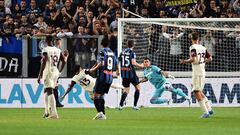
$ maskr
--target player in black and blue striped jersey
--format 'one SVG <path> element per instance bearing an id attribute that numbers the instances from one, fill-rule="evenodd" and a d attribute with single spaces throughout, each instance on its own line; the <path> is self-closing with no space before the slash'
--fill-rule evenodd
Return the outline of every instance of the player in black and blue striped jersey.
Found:
<path id="1" fill-rule="evenodd" d="M 89 70 L 86 70 L 85 73 L 88 74 L 92 72 L 97 70 L 97 77 L 94 89 L 94 102 L 95 108 L 96 108 L 98 113 L 97 114 L 94 118 L 96 120 L 100 119 L 102 120 L 106 119 L 105 112 L 105 105 L 104 94 L 107 94 L 112 83 L 113 79 L 113 72 L 116 67 L 117 69 L 117 59 L 113 52 L 112 51 L 108 46 L 109 45 L 109 41 L 107 37 L 104 37 L 101 43 L 101 44 L 103 47 L 103 49 L 99 52 L 98 57 L 97 63 Z"/>
<path id="2" fill-rule="evenodd" d="M 122 84 L 124 87 L 123 93 L 121 97 L 120 104 L 120 105 L 119 109 L 121 110 L 123 109 L 123 105 L 126 98 L 129 92 L 130 88 L 130 83 L 134 85 L 135 89 L 134 98 L 134 104 L 133 109 L 138 110 L 140 109 L 137 106 L 138 98 L 139 100 L 140 90 L 139 79 L 134 68 L 134 66 L 141 68 L 143 68 L 143 64 L 140 64 L 136 62 L 136 55 L 134 51 L 133 52 L 134 44 L 133 40 L 129 40 L 127 43 L 128 48 L 124 49 L 120 54 L 119 58 L 119 62 L 121 69 Z"/>

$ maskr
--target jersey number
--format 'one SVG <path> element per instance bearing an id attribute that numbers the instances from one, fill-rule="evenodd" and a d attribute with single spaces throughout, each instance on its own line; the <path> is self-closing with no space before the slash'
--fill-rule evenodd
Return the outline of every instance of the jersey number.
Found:
<path id="1" fill-rule="evenodd" d="M 128 67 L 130 64 L 129 56 L 122 56 L 122 66 Z"/>
<path id="2" fill-rule="evenodd" d="M 200 57 L 199 62 L 199 64 L 205 63 L 205 53 L 198 53 L 199 57 Z"/>
<path id="3" fill-rule="evenodd" d="M 58 62 L 58 56 L 56 55 L 51 55 L 52 63 L 53 66 L 57 66 Z"/>
<path id="4" fill-rule="evenodd" d="M 86 78 L 85 78 L 81 80 L 80 81 L 80 85 L 88 86 L 90 84 L 90 80 Z"/>
<path id="5" fill-rule="evenodd" d="M 112 70 L 113 68 L 113 58 L 112 57 L 108 57 L 107 62 L 107 68 L 108 70 Z"/>

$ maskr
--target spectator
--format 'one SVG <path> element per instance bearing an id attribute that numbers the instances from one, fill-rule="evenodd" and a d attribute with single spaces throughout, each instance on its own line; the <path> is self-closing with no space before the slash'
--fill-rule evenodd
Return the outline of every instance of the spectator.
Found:
<path id="1" fill-rule="evenodd" d="M 211 30 L 207 30 L 207 31 L 206 35 L 204 35 L 200 42 L 200 45 L 201 43 L 204 47 L 205 46 L 212 56 L 215 56 L 215 50 L 216 42 L 215 38 L 214 38 Z"/>
<path id="2" fill-rule="evenodd" d="M 35 24 L 38 22 L 38 19 L 34 13 L 31 13 L 29 16 L 28 23 L 33 26 Z"/>
<path id="3" fill-rule="evenodd" d="M 217 8 L 216 1 L 214 0 L 210 0 L 210 6 L 206 7 L 206 9 L 204 15 L 206 17 L 219 17 L 221 16 L 217 13 L 220 13 L 216 10 L 219 10 Z"/>
<path id="4" fill-rule="evenodd" d="M 26 0 L 22 0 L 20 4 L 21 14 L 22 15 L 26 15 L 27 13 Z"/>
<path id="5" fill-rule="evenodd" d="M 36 0 L 31 0 L 30 4 L 30 8 L 27 8 L 26 10 L 27 14 L 33 13 L 37 15 L 38 15 L 41 13 L 40 9 L 36 6 Z"/>
<path id="6" fill-rule="evenodd" d="M 174 71 L 175 71 L 174 63 L 177 63 L 180 58 L 180 57 L 182 53 L 181 42 L 180 38 L 181 40 L 181 38 L 184 34 L 183 32 L 179 32 L 179 29 L 177 28 L 173 28 L 173 30 L 172 34 L 168 33 L 163 33 L 163 36 L 167 39 L 169 40 L 170 46 L 170 58 L 169 62 L 172 62 L 168 64 L 169 68 L 169 70 Z"/>
<path id="7" fill-rule="evenodd" d="M 240 4 L 239 0 L 235 0 L 234 4 L 233 2 L 233 7 L 236 12 L 239 18 L 240 16 Z"/>
<path id="8" fill-rule="evenodd" d="M 115 19 L 112 23 L 111 21 L 110 28 L 110 32 L 113 32 L 114 29 L 117 29 L 118 25 L 117 27 L 118 23 L 118 18 L 122 17 L 121 16 L 121 14 L 117 13 L 116 12 Z"/>
<path id="9" fill-rule="evenodd" d="M 15 4 L 17 5 L 13 6 L 12 11 L 11 9 L 12 15 L 16 18 L 20 18 L 21 16 L 21 12 L 20 5 L 19 4 Z"/>
<path id="10" fill-rule="evenodd" d="M 24 27 L 25 27 L 29 24 L 27 20 L 27 18 L 24 14 L 21 18 L 20 25 Z"/>
<path id="11" fill-rule="evenodd" d="M 57 9 L 56 8 L 55 0 L 50 0 L 48 4 L 45 6 L 44 15 L 45 18 L 50 18 L 51 14 L 50 16 L 50 13 L 55 11 L 55 13 Z"/>
<path id="12" fill-rule="evenodd" d="M 74 16 L 75 12 L 76 9 L 73 7 L 71 0 L 66 0 L 64 6 L 66 10 L 66 13 L 71 20 L 73 16 Z"/>
<path id="13" fill-rule="evenodd" d="M 38 22 L 33 25 L 39 28 L 39 29 L 42 28 L 45 30 L 46 30 L 48 25 L 46 23 L 44 20 L 44 19 L 43 15 L 39 15 L 38 20 Z"/>

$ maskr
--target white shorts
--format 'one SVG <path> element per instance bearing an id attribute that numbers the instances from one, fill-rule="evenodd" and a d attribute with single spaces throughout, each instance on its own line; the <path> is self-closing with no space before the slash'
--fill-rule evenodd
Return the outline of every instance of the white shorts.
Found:
<path id="1" fill-rule="evenodd" d="M 204 87 L 205 81 L 205 76 L 193 76 L 192 79 L 192 83 L 193 87 L 192 85 L 192 91 L 202 91 Z"/>
<path id="2" fill-rule="evenodd" d="M 57 82 L 59 77 L 59 72 L 57 69 L 55 72 L 51 72 L 45 73 L 43 75 L 43 80 L 44 88 L 55 88 L 57 86 Z"/>

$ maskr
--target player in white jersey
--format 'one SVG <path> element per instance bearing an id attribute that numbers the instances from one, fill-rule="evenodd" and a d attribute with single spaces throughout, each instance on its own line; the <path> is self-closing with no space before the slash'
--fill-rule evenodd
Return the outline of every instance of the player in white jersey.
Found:
<path id="1" fill-rule="evenodd" d="M 192 83 L 193 89 L 192 87 L 193 92 L 197 99 L 200 105 L 200 106 L 204 113 L 203 112 L 202 118 L 209 118 L 213 113 L 213 111 L 210 104 L 209 103 L 207 98 L 202 91 L 203 91 L 205 80 L 205 63 L 212 61 L 212 57 L 211 56 L 205 47 L 200 44 L 199 43 L 199 34 L 195 32 L 193 32 L 192 35 L 192 46 L 190 46 L 190 58 L 186 60 L 180 59 L 180 63 L 183 64 L 191 63 L 192 65 Z"/>
<path id="2" fill-rule="evenodd" d="M 92 99 L 93 97 L 93 90 L 95 85 L 96 79 L 91 76 L 87 74 L 85 74 L 85 69 L 80 68 L 80 69 L 79 73 L 72 78 L 71 83 L 68 88 L 67 90 L 61 98 L 61 100 L 63 100 L 67 94 L 71 91 L 75 84 L 79 84 L 84 90 L 88 91 L 90 96 L 91 96 Z M 124 87 L 122 85 L 114 83 L 112 83 L 111 87 L 117 89 L 123 89 Z"/>
<path id="3" fill-rule="evenodd" d="M 58 118 L 58 114 L 56 108 L 56 103 L 55 98 L 53 94 L 53 90 L 57 84 L 57 82 L 59 75 L 63 69 L 65 65 L 67 60 L 68 54 L 67 50 L 66 50 L 62 53 L 60 49 L 54 46 L 53 46 L 52 42 L 53 38 L 52 36 L 47 36 L 46 39 L 47 47 L 43 48 L 42 53 L 41 67 L 40 70 L 37 82 L 40 83 L 41 78 L 43 79 L 44 89 L 44 95 L 45 107 L 44 118 Z M 60 60 L 62 62 L 60 70 L 58 70 L 58 64 Z M 49 105 L 51 109 L 51 114 L 49 110 L 49 109 Z"/>

